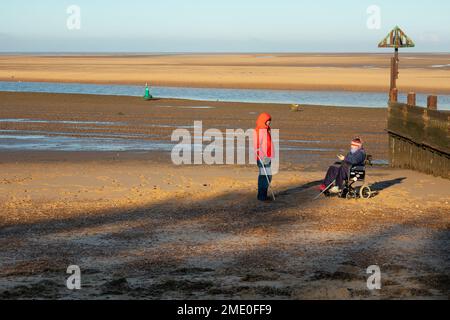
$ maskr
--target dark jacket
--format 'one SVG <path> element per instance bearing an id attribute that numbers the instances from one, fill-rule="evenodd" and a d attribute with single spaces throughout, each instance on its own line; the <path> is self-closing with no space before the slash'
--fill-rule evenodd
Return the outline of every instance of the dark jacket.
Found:
<path id="1" fill-rule="evenodd" d="M 352 166 L 350 167 L 357 166 L 363 166 L 365 162 L 366 158 L 366 153 L 364 149 L 361 149 L 356 152 L 357 153 L 352 154 L 351 152 L 346 155 L 344 162 L 347 166 Z"/>

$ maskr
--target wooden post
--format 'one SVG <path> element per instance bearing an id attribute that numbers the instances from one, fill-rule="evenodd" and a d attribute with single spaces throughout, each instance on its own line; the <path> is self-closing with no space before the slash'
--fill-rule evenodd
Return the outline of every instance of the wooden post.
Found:
<path id="1" fill-rule="evenodd" d="M 398 90 L 397 88 L 393 88 L 390 92 L 389 102 L 394 103 L 398 102 Z"/>
<path id="2" fill-rule="evenodd" d="M 438 101 L 437 96 L 431 95 L 427 97 L 427 108 L 431 110 L 437 110 L 437 103 Z"/>
<path id="3" fill-rule="evenodd" d="M 397 48 L 395 48 L 395 53 L 393 58 L 391 58 L 391 79 L 390 88 L 391 90 L 395 88 L 397 88 L 397 80 L 399 77 L 399 49 Z"/>
<path id="4" fill-rule="evenodd" d="M 390 89 L 391 91 L 396 88 L 396 77 L 395 73 L 396 67 L 396 59 L 397 58 L 393 57 L 391 59 L 391 72 Z"/>
<path id="5" fill-rule="evenodd" d="M 408 92 L 407 100 L 407 104 L 411 106 L 416 106 L 416 93 L 412 92 L 410 92 L 409 94 Z"/>
<path id="6" fill-rule="evenodd" d="M 395 77 L 396 81 L 399 77 L 399 61 L 400 63 L 399 56 L 399 48 L 395 48 Z M 397 88 L 397 86 L 394 87 Z"/>
<path id="7" fill-rule="evenodd" d="M 400 62 L 399 55 L 399 48 L 407 48 L 415 47 L 414 42 L 400 29 L 397 25 L 378 45 L 378 47 L 383 48 L 395 48 L 394 56 L 390 59 L 390 85 L 389 94 L 390 102 L 398 102 L 394 99 L 392 90 L 397 88 L 397 81 L 399 78 L 399 66 Z"/>

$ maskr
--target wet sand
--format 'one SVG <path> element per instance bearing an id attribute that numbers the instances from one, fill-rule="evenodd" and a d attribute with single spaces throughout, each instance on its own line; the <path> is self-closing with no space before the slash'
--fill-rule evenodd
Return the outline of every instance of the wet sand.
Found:
<path id="1" fill-rule="evenodd" d="M 106 134 L 143 135 L 142 139 L 150 143 L 160 141 L 170 142 L 170 137 L 174 129 L 178 127 L 191 129 L 195 121 L 202 121 L 204 131 L 210 128 L 217 128 L 223 132 L 227 129 L 246 129 L 254 128 L 258 112 L 268 112 L 274 117 L 273 128 L 280 129 L 282 167 L 287 168 L 293 166 L 300 168 L 324 168 L 337 153 L 346 151 L 352 138 L 357 135 L 362 137 L 376 160 L 387 160 L 386 109 L 349 108 L 317 106 L 302 106 L 301 112 L 290 112 L 290 105 L 272 104 L 212 102 L 169 99 L 147 101 L 134 97 L 20 93 L 0 93 L 1 119 L 13 119 L 46 120 L 50 122 L 0 122 L 0 130 L 25 130 L 30 133 L 39 134 L 43 132 L 58 134 L 64 133 L 68 136 L 77 137 L 101 137 Z M 153 152 L 134 156 L 160 160 L 166 163 L 170 162 L 170 153 Z M 0 159 L 8 156 L 8 152 L 2 152 Z M 62 121 L 81 122 L 81 123 L 61 123 Z M 105 123 L 97 126 L 95 122 Z"/>
<path id="2" fill-rule="evenodd" d="M 159 86 L 267 89 L 316 90 L 339 91 L 364 91 L 387 92 L 389 84 L 389 71 L 391 54 L 387 51 L 380 51 L 380 54 L 198 54 L 184 54 L 140 56 L 109 55 L 57 56 L 10 56 L 0 55 L 0 81 L 29 81 L 132 84 L 142 85 L 146 82 Z M 414 91 L 431 94 L 450 94 L 450 54 L 420 54 L 402 53 L 401 57 L 399 87 L 402 92 Z"/>
<path id="3" fill-rule="evenodd" d="M 173 128 L 165 125 L 189 126 L 194 120 L 203 120 L 205 128 L 252 128 L 257 112 L 272 112 L 274 128 L 281 128 L 282 146 L 330 148 L 334 151 L 283 151 L 281 170 L 274 180 L 277 202 L 262 204 L 255 200 L 257 170 L 251 166 L 174 166 L 166 152 L 66 152 L 0 151 L 0 299 L 254 299 L 261 298 L 284 299 L 420 299 L 425 298 L 448 299 L 450 294 L 450 217 L 450 181 L 409 171 L 375 166 L 368 169 L 368 181 L 377 193 L 370 200 L 351 200 L 324 198 L 313 201 L 327 165 L 333 162 L 337 151 L 348 147 L 349 140 L 357 133 L 364 138 L 368 151 L 377 159 L 387 159 L 385 126 L 386 110 L 376 109 L 306 106 L 299 112 L 291 112 L 288 105 L 243 104 L 162 99 L 149 102 L 130 97 L 0 93 L 0 118 L 47 120 L 49 122 L 0 122 L 0 130 L 46 131 L 48 135 L 62 132 L 76 136 L 95 137 L 97 133 L 154 135 L 148 141 L 168 139 Z M 65 286 L 67 266 L 80 265 L 82 274 L 82 291 L 68 291 Z M 366 268 L 371 265 L 379 265 L 382 272 L 382 290 L 371 291 L 366 288 Z M 74 121 L 115 123 L 102 125 L 73 124 Z M 209 106 L 211 109 L 191 109 L 196 106 Z"/>

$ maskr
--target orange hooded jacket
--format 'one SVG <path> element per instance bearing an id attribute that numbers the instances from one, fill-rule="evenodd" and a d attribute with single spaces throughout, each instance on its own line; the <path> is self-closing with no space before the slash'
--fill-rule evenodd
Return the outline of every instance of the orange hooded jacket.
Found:
<path id="1" fill-rule="evenodd" d="M 274 149 L 271 136 L 271 128 L 267 124 L 268 121 L 271 121 L 271 115 L 267 113 L 262 113 L 257 119 L 255 131 L 254 136 L 254 145 L 256 157 L 256 160 L 262 160 L 266 157 L 271 159 L 274 153 Z"/>

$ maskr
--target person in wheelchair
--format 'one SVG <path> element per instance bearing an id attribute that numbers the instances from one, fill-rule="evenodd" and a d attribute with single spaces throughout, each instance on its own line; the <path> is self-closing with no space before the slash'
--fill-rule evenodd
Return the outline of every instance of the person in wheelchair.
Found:
<path id="1" fill-rule="evenodd" d="M 352 139 L 351 145 L 351 149 L 347 156 L 338 155 L 339 162 L 337 162 L 328 169 L 326 176 L 323 183 L 320 187 L 320 191 L 325 191 L 329 188 L 332 188 L 328 190 L 331 193 L 339 193 L 343 190 L 345 182 L 348 178 L 349 169 L 355 166 L 364 166 L 366 159 L 366 153 L 363 147 L 362 141 L 359 137 Z"/>

